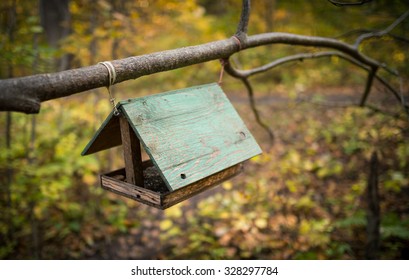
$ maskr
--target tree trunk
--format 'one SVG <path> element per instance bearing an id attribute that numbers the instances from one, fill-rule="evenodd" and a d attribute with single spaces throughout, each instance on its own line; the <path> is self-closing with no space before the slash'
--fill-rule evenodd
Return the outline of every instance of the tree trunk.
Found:
<path id="1" fill-rule="evenodd" d="M 272 32 L 273 30 L 273 23 L 274 17 L 273 15 L 276 3 L 276 0 L 268 0 L 270 1 L 265 1 L 264 4 L 265 9 L 264 12 L 264 18 L 266 26 L 266 32 Z"/>
<path id="2" fill-rule="evenodd" d="M 48 44 L 54 48 L 57 48 L 61 40 L 69 35 L 71 31 L 70 25 L 71 17 L 69 9 L 69 0 L 40 0 L 39 6 L 41 22 L 42 27 L 44 28 Z M 66 54 L 56 61 L 56 68 L 59 72 L 70 68 L 70 55 Z"/>
<path id="3" fill-rule="evenodd" d="M 14 239 L 14 225 L 12 215 L 12 210 L 13 206 L 12 199 L 12 193 L 13 167 L 11 161 L 11 154 L 12 132 L 12 113 L 7 111 L 6 118 L 6 122 L 5 139 L 6 149 L 7 153 L 6 158 L 7 165 L 5 169 L 5 184 L 0 188 L 4 188 L 5 198 L 6 204 L 5 217 L 7 225 L 6 240 L 7 243 Z M 9 38 L 10 42 L 14 42 L 15 35 L 15 31 L 17 16 L 17 5 L 15 0 L 14 0 L 10 6 L 7 11 L 7 17 L 8 23 L 7 34 Z M 14 72 L 13 66 L 10 62 L 7 67 L 8 71 L 7 76 L 12 79 Z"/>
<path id="4" fill-rule="evenodd" d="M 380 208 L 379 204 L 378 183 L 378 158 L 377 153 L 375 150 L 372 154 L 370 161 L 370 167 L 367 186 L 367 192 L 366 196 L 367 200 L 367 232 L 366 255 L 366 259 L 377 259 L 378 255 L 379 248 L 380 242 Z"/>

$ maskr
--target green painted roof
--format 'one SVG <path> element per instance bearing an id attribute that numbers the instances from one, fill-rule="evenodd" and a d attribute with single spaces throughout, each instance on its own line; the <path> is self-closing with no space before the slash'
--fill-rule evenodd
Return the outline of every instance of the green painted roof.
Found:
<path id="1" fill-rule="evenodd" d="M 209 84 L 129 100 L 118 103 L 118 110 L 126 117 L 150 158 L 159 170 L 170 191 L 178 189 L 246 160 L 261 153 L 261 149 L 249 131 L 218 84 Z M 116 146 L 121 145 L 121 137 L 118 118 L 112 112 L 104 122 L 88 145 L 84 149 L 82 155 L 90 154 Z"/>

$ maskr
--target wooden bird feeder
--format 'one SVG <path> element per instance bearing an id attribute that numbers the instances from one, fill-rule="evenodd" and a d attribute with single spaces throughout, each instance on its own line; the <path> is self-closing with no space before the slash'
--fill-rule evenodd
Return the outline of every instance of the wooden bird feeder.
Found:
<path id="1" fill-rule="evenodd" d="M 103 188 L 157 208 L 164 209 L 191 197 L 220 183 L 238 174 L 242 168 L 242 162 L 261 153 L 261 149 L 217 83 L 178 90 L 119 102 L 117 108 L 120 113 L 117 117 L 112 111 L 81 154 L 86 155 L 117 146 L 123 145 L 125 168 L 101 175 L 101 184 Z M 150 160 L 142 162 L 141 143 Z"/>

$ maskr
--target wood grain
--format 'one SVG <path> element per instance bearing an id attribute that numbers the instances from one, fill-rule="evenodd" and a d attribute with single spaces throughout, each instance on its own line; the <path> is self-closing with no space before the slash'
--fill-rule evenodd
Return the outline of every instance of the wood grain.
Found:
<path id="1" fill-rule="evenodd" d="M 170 191 L 177 190 L 235 165 L 261 153 L 261 149 L 221 89 L 217 84 L 209 84 L 119 102 L 119 108 L 131 125 L 132 129 L 156 167 L 157 167 L 164 182 Z M 110 115 L 84 150 L 83 155 L 92 153 L 121 143 L 119 120 L 111 113 Z M 132 159 L 128 159 L 126 166 L 133 165 Z"/>
<path id="2" fill-rule="evenodd" d="M 84 149 L 80 155 L 87 155 L 95 153 L 104 150 L 121 145 L 122 144 L 120 130 L 119 117 L 114 116 L 112 111 L 102 124 L 93 137 Z"/>
<path id="3" fill-rule="evenodd" d="M 123 149 L 125 165 L 126 175 L 126 180 L 128 183 L 142 187 L 144 186 L 144 182 L 141 153 L 140 142 L 133 131 L 128 122 L 122 115 L 119 119 Z"/>
<path id="4" fill-rule="evenodd" d="M 125 168 L 101 175 L 101 187 L 115 193 L 137 201 L 159 209 L 166 209 L 191 197 L 216 186 L 240 173 L 242 169 L 242 163 L 228 168 L 192 184 L 190 185 L 175 191 L 157 192 L 125 182 Z M 142 163 L 145 169 L 152 166 L 150 160 Z"/>
<path id="5" fill-rule="evenodd" d="M 209 84 L 130 100 L 126 102 L 120 102 L 125 114 L 142 143 L 147 153 L 159 169 L 166 184 L 171 191 L 184 187 L 241 162 L 261 153 L 260 148 L 221 89 L 217 84 Z"/>
<path id="6" fill-rule="evenodd" d="M 179 189 L 175 191 L 170 192 L 167 194 L 162 195 L 161 209 L 165 209 L 194 196 L 219 185 L 225 181 L 237 175 L 241 172 L 243 168 L 243 164 L 238 164 L 233 166 L 219 172 L 185 187 Z"/>
<path id="7" fill-rule="evenodd" d="M 105 189 L 115 193 L 129 198 L 154 207 L 160 208 L 161 202 L 161 197 L 160 193 L 153 192 L 144 188 L 139 187 L 106 175 L 101 175 L 101 186 Z"/>

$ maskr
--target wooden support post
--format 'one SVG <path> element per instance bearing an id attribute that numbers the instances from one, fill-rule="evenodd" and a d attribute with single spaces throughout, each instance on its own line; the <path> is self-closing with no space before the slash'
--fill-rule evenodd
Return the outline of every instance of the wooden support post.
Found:
<path id="1" fill-rule="evenodd" d="M 126 182 L 140 187 L 144 187 L 144 181 L 142 163 L 141 148 L 139 140 L 130 126 L 126 118 L 120 115 L 120 126 L 122 142 L 124 154 L 125 167 L 126 175 Z"/>

